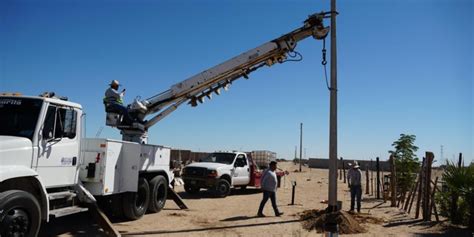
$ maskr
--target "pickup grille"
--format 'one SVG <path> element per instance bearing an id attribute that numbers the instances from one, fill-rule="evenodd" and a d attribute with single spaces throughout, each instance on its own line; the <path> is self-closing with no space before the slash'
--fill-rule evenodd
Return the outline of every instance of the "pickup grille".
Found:
<path id="1" fill-rule="evenodd" d="M 203 177 L 207 176 L 207 168 L 193 167 L 187 167 L 185 173 L 186 176 L 194 176 Z"/>

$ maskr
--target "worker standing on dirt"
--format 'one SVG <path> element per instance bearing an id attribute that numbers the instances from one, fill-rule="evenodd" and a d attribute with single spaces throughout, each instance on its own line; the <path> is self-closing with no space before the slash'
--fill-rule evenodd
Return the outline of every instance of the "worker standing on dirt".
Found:
<path id="1" fill-rule="evenodd" d="M 117 92 L 120 85 L 118 81 L 114 80 L 110 83 L 110 87 L 105 91 L 105 96 L 103 100 L 104 104 L 108 110 L 109 109 L 114 110 L 120 112 L 124 118 L 124 122 L 127 123 L 131 123 L 133 120 L 130 115 L 128 109 L 123 104 L 123 97 L 125 92 L 125 88 L 121 92 Z"/>
<path id="2" fill-rule="evenodd" d="M 352 212 L 354 211 L 355 199 L 357 199 L 357 212 L 360 212 L 361 204 L 361 197 L 362 193 L 361 182 L 362 173 L 360 169 L 360 167 L 357 161 L 354 161 L 352 167 L 348 172 L 347 177 L 351 195 L 351 206 L 350 211 Z"/>
<path id="3" fill-rule="evenodd" d="M 264 217 L 263 210 L 265 205 L 269 198 L 270 198 L 272 205 L 273 208 L 276 216 L 280 216 L 284 213 L 283 212 L 279 212 L 276 202 L 277 178 L 275 171 L 277 168 L 277 162 L 273 161 L 271 161 L 269 165 L 269 168 L 264 171 L 261 178 L 261 188 L 263 191 L 263 198 L 261 202 L 259 207 L 258 214 L 256 214 L 260 217 Z"/>

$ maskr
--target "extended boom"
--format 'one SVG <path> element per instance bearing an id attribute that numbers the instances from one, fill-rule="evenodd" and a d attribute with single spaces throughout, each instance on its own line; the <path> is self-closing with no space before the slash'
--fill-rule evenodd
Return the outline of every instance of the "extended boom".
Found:
<path id="1" fill-rule="evenodd" d="M 141 101 L 136 100 L 130 106 L 131 110 L 142 120 L 148 115 L 157 114 L 141 126 L 117 126 L 122 130 L 123 140 L 145 143 L 147 142 L 147 130 L 156 123 L 175 110 L 186 101 L 192 106 L 196 106 L 204 101 L 205 97 L 210 99 L 213 93 L 219 95 L 222 88 L 227 90 L 233 81 L 243 77 L 247 78 L 250 73 L 264 66 L 271 66 L 277 63 L 282 63 L 286 61 L 288 56 L 293 57 L 290 53 L 293 52 L 298 42 L 310 36 L 316 39 L 321 39 L 325 38 L 329 31 L 329 27 L 324 27 L 323 22 L 326 13 L 317 13 L 309 16 L 304 22 L 303 26 L 282 36 L 239 55 L 222 63 L 197 74 L 183 81 L 171 86 L 171 88 L 161 93 Z"/>

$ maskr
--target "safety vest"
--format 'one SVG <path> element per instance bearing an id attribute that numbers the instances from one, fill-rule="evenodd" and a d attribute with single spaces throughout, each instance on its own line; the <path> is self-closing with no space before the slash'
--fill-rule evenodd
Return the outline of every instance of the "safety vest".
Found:
<path id="1" fill-rule="evenodd" d="M 104 95 L 103 102 L 105 104 L 115 103 L 118 104 L 123 105 L 123 100 L 121 96 L 118 100 L 116 98 L 112 97 L 105 97 Z"/>

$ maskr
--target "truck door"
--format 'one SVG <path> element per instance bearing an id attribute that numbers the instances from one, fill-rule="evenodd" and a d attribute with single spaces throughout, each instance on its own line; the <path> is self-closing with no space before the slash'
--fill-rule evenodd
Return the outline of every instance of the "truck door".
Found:
<path id="1" fill-rule="evenodd" d="M 79 159 L 79 154 L 80 130 L 77 122 L 79 113 L 73 108 L 54 104 L 50 104 L 47 109 L 39 139 L 39 152 L 36 164 L 36 170 L 40 176 L 46 187 L 51 187 L 71 185 L 76 184 L 77 174 L 76 170 Z"/>
<path id="2" fill-rule="evenodd" d="M 233 177 L 233 185 L 248 185 L 250 181 L 250 170 L 247 159 L 246 159 L 245 155 L 241 154 L 239 154 L 236 159 L 234 163 L 234 169 L 235 169 Z"/>

